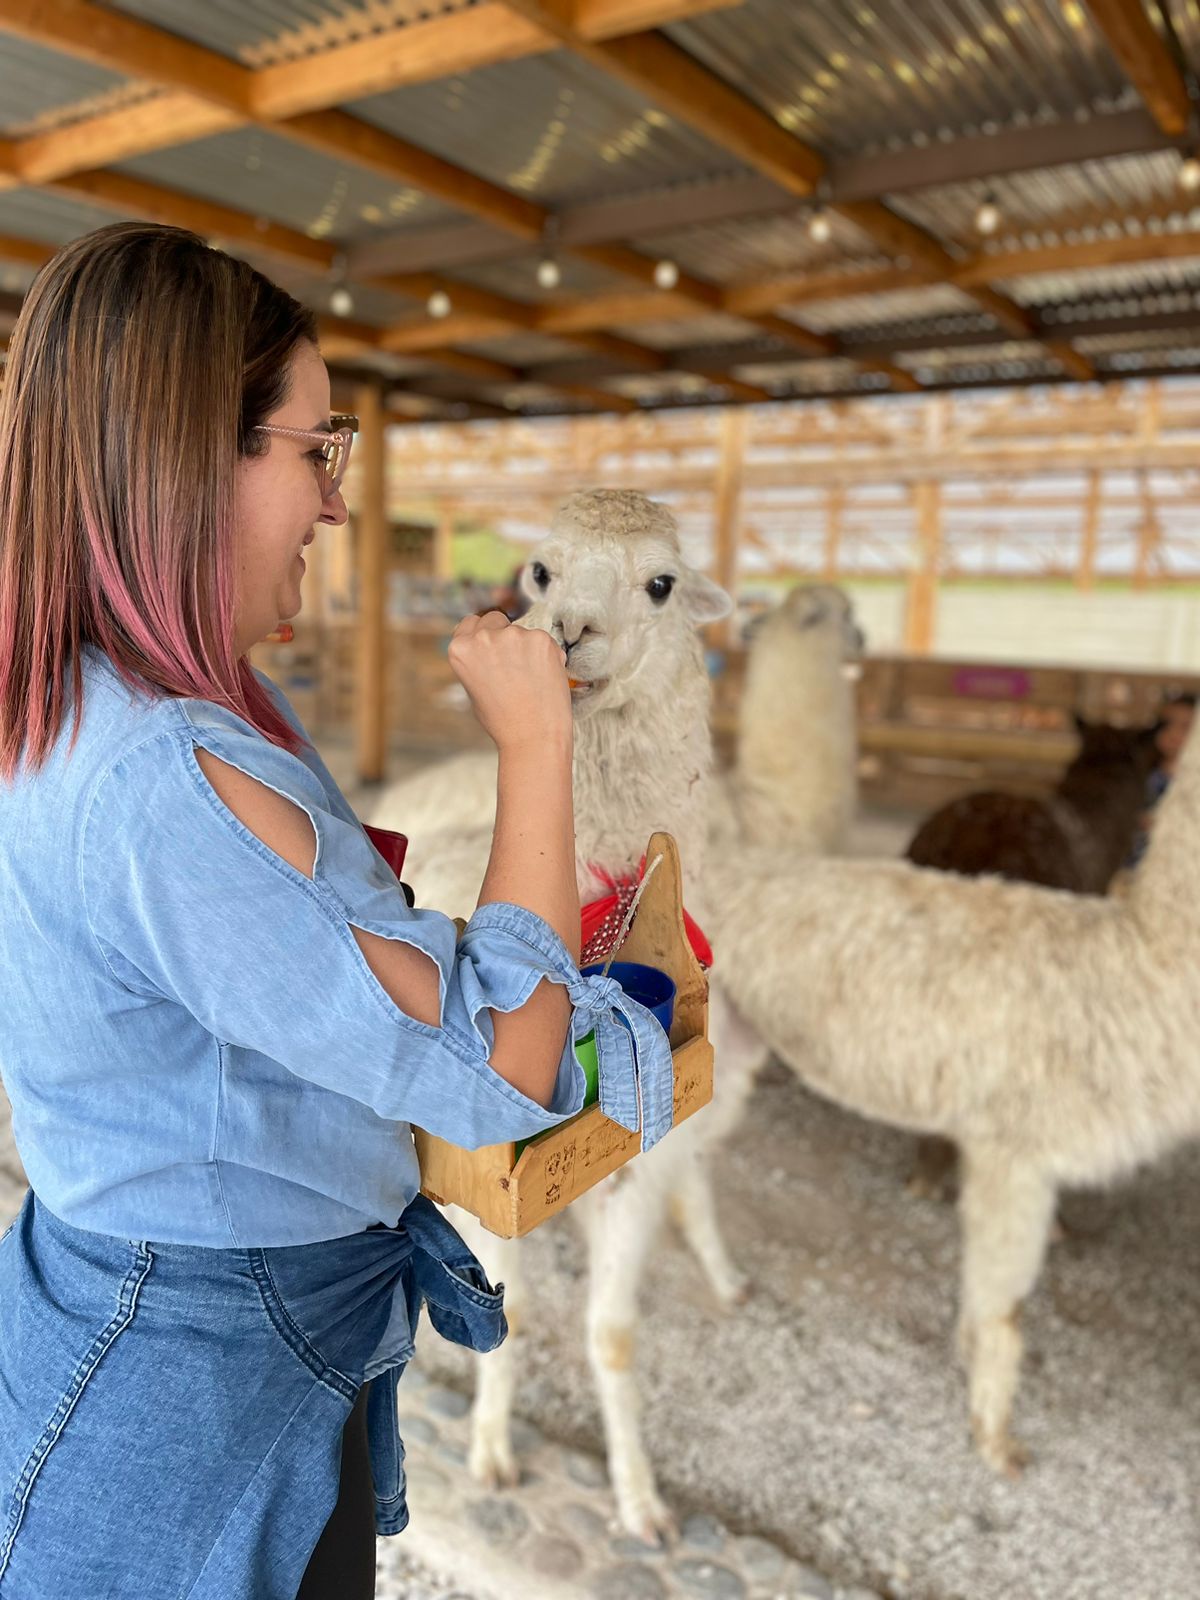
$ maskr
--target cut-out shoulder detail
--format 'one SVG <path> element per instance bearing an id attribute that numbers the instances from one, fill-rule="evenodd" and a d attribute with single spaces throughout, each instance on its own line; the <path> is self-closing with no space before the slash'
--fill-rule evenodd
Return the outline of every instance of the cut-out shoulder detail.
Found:
<path id="1" fill-rule="evenodd" d="M 279 857 L 310 878 L 314 877 L 317 848 L 313 823 L 303 809 L 256 778 L 231 765 L 197 744 L 194 748 L 198 764 L 219 798 L 242 824 Z M 373 975 L 393 1003 L 415 1020 L 434 1027 L 441 1025 L 438 968 L 431 957 L 407 944 L 361 929 L 350 922 L 350 930 Z"/>
<path id="2" fill-rule="evenodd" d="M 301 808 L 263 783 L 197 745 L 194 750 L 198 764 L 217 795 L 233 814 L 265 845 L 295 869 L 312 879 L 316 857 L 316 837 L 311 820 Z"/>

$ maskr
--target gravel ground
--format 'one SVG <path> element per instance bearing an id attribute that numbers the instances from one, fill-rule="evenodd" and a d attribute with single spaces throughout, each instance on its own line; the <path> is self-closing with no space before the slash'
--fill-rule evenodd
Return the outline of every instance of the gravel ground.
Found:
<path id="1" fill-rule="evenodd" d="M 717 1178 L 726 1235 L 758 1287 L 750 1305 L 728 1317 L 716 1313 L 696 1265 L 674 1237 L 665 1241 L 646 1286 L 638 1362 L 648 1440 L 663 1489 L 680 1508 L 709 1510 L 735 1528 L 771 1537 L 842 1584 L 865 1583 L 901 1600 L 1193 1600 L 1200 1592 L 1200 1282 L 1194 1265 L 1200 1230 L 1200 1150 L 1192 1146 L 1113 1191 L 1063 1197 L 1067 1236 L 1053 1246 L 1024 1318 L 1027 1351 L 1015 1423 L 1033 1458 L 1020 1483 L 998 1479 L 976 1459 L 968 1442 L 964 1382 L 951 1354 L 959 1248 L 954 1208 L 905 1195 L 914 1141 L 897 1131 L 865 1122 L 810 1095 L 780 1063 L 764 1075 Z M 564 1218 L 531 1236 L 534 1338 L 516 1405 L 552 1437 L 598 1447 L 600 1419 L 582 1350 L 583 1262 L 572 1224 Z M 911 833 L 911 817 L 865 815 L 854 838 L 857 854 L 897 854 Z M 465 1389 L 473 1378 L 464 1355 L 429 1335 L 421 1358 L 432 1372 Z"/>
<path id="2" fill-rule="evenodd" d="M 952 1207 L 909 1200 L 902 1189 L 912 1151 L 908 1138 L 848 1117 L 807 1094 L 781 1066 L 763 1080 L 720 1176 L 721 1209 L 729 1238 L 758 1286 L 750 1305 L 729 1318 L 716 1314 L 695 1264 L 672 1239 L 661 1251 L 648 1289 L 638 1358 L 648 1442 L 666 1494 L 678 1505 L 708 1509 L 735 1528 L 771 1537 L 842 1584 L 858 1582 L 913 1600 L 1188 1600 L 1200 1593 L 1197 1464 L 1200 1460 L 1200 1283 L 1195 1268 L 1195 1241 L 1200 1238 L 1200 1153 L 1192 1149 L 1107 1196 L 1069 1198 L 1067 1239 L 1055 1245 L 1026 1313 L 1028 1353 L 1017 1409 L 1017 1427 L 1034 1457 L 1018 1485 L 994 1478 L 968 1448 L 963 1382 L 950 1357 L 958 1244 Z M 552 1436 L 595 1446 L 601 1426 L 580 1344 L 582 1306 L 581 1254 L 566 1220 L 533 1235 L 530 1360 L 518 1393 L 518 1409 Z M 458 1352 L 427 1335 L 420 1360 L 446 1380 L 468 1386 L 471 1368 Z"/>
<path id="3" fill-rule="evenodd" d="M 1200 1594 L 1200 1302 L 1200 1151 L 1193 1146 L 1108 1194 L 1066 1197 L 1067 1238 L 1055 1244 L 1025 1314 L 1027 1356 L 1016 1412 L 1016 1428 L 1032 1451 L 1032 1465 L 1016 1485 L 994 1478 L 968 1448 L 963 1382 L 950 1357 L 959 1243 L 952 1207 L 906 1197 L 912 1140 L 823 1104 L 777 1063 L 766 1072 L 716 1177 L 727 1238 L 758 1287 L 748 1306 L 728 1317 L 716 1313 L 696 1266 L 674 1237 L 664 1240 L 646 1287 L 638 1361 L 647 1438 L 666 1496 L 682 1509 L 710 1511 L 736 1531 L 766 1535 L 845 1586 L 863 1582 L 898 1600 L 1190 1600 Z M 583 1258 L 570 1218 L 546 1225 L 529 1239 L 532 1328 L 517 1409 L 553 1439 L 597 1449 L 601 1425 L 582 1349 Z M 407 1559 L 402 1540 L 381 1541 L 381 1592 L 391 1600 L 429 1600 L 453 1587 L 451 1579 Z M 423 1328 L 420 1370 L 462 1389 L 471 1386 L 471 1362 Z M 15 1211 L 24 1185 L 3 1117 L 0 1123 L 0 1215 Z M 859 840 L 863 854 L 895 850 L 908 824 L 868 817 Z"/>

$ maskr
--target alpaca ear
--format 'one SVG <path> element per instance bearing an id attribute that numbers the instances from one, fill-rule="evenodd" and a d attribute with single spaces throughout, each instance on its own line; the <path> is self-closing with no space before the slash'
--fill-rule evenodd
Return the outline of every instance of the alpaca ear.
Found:
<path id="1" fill-rule="evenodd" d="M 682 576 L 681 595 L 686 613 L 692 622 L 701 624 L 718 620 L 730 614 L 733 609 L 733 600 L 727 592 L 695 569 L 685 568 Z"/>

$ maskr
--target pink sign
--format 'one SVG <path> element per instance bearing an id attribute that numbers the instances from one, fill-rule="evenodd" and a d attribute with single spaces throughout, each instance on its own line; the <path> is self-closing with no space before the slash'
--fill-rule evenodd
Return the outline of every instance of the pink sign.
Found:
<path id="1" fill-rule="evenodd" d="M 976 667 L 963 667 L 956 670 L 953 680 L 954 692 L 960 696 L 989 699 L 1023 699 L 1031 693 L 1032 685 L 1030 675 L 1021 669 L 1000 667 L 980 666 Z"/>

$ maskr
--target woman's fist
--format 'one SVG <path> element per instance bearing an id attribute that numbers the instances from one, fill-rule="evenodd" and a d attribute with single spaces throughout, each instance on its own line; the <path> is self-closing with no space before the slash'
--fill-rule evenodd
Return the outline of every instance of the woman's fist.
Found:
<path id="1" fill-rule="evenodd" d="M 564 653 L 552 637 L 542 630 L 513 626 L 501 612 L 463 618 L 454 631 L 447 655 L 452 669 L 467 692 L 478 720 L 501 751 L 524 744 L 537 745 L 570 739 L 572 731 L 571 700 Z"/>

